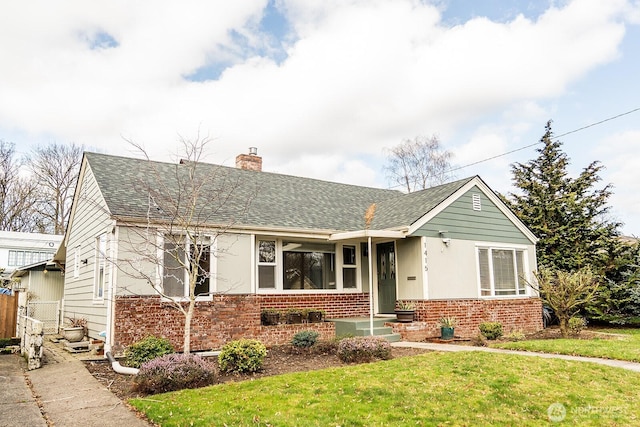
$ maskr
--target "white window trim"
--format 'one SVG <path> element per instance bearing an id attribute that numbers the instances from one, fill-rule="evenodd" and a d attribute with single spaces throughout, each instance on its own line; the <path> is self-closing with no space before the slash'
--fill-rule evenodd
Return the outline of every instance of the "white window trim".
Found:
<path id="1" fill-rule="evenodd" d="M 493 272 L 491 256 L 489 256 L 490 289 L 491 295 L 482 295 L 482 287 L 480 275 L 479 249 L 502 250 L 510 250 L 514 252 L 514 258 L 516 251 L 523 251 L 523 270 L 526 281 L 531 281 L 529 270 L 528 247 L 524 245 L 489 242 L 476 242 L 475 247 L 475 257 L 476 271 L 477 289 L 478 297 L 482 299 L 514 299 L 530 297 L 531 295 L 530 288 L 526 283 L 522 284 L 524 287 L 524 294 L 506 295 L 495 295 Z M 517 278 L 517 264 L 514 264 L 515 272 Z"/>
<path id="2" fill-rule="evenodd" d="M 80 245 L 76 245 L 74 249 L 74 255 L 73 274 L 73 278 L 78 278 L 80 275 Z"/>
<path id="3" fill-rule="evenodd" d="M 195 301 L 213 301 L 213 294 L 217 289 L 217 282 L 216 278 L 217 268 L 217 240 L 213 235 L 203 234 L 202 237 L 210 240 L 209 273 L 209 294 L 205 296 L 196 296 Z M 164 257 L 165 253 L 164 248 L 165 239 L 164 237 L 165 233 L 159 232 L 158 237 L 159 244 L 157 248 L 158 265 L 158 269 L 156 277 L 156 285 L 161 289 L 164 273 Z M 183 297 L 172 297 L 161 295 L 162 300 L 174 302 L 179 301 L 189 301 L 189 280 L 187 271 L 185 268 L 183 282 Z M 185 256 L 188 256 L 191 242 L 187 242 L 185 249 Z"/>
<path id="4" fill-rule="evenodd" d="M 335 243 L 335 256 L 336 289 L 318 289 L 314 290 L 302 289 L 284 289 L 283 285 L 284 281 L 283 276 L 283 248 L 282 244 L 283 240 L 296 240 L 313 242 L 315 240 L 299 239 L 288 237 L 283 238 L 270 236 L 255 236 L 253 250 L 256 262 L 253 264 L 253 268 L 255 276 L 255 288 L 257 294 L 329 294 L 362 293 L 362 269 L 360 257 L 360 246 L 359 242 L 347 243 Z M 271 265 L 269 264 L 259 263 L 258 244 L 261 241 L 276 241 L 275 288 L 260 288 L 258 269 L 259 265 Z M 342 274 L 343 262 L 343 256 L 342 249 L 343 245 L 352 246 L 356 246 L 356 288 L 343 288 L 343 278 Z"/>
<path id="5" fill-rule="evenodd" d="M 343 291 L 353 291 L 359 289 L 361 289 L 362 285 L 361 269 L 360 264 L 360 243 L 340 243 L 336 245 L 336 255 L 338 252 L 341 256 L 336 256 L 336 270 L 339 270 L 339 275 L 336 271 L 336 275 L 337 287 L 342 286 Z M 356 273 L 356 288 L 344 288 L 344 276 L 343 278 L 344 269 L 355 269 Z M 351 246 L 355 248 L 355 264 L 344 264 L 343 253 L 344 246 Z"/>
<path id="6" fill-rule="evenodd" d="M 254 269 L 256 280 L 256 285 L 255 287 L 257 292 L 266 293 L 273 293 L 279 289 L 283 289 L 282 258 L 282 241 L 281 239 L 265 237 L 255 237 L 254 242 L 254 248 L 253 252 L 255 257 Z M 274 263 L 262 262 L 259 261 L 260 254 L 259 253 L 259 242 L 275 241 L 275 247 L 276 253 L 275 257 L 276 261 Z M 270 288 L 260 288 L 259 277 L 259 266 L 273 266 L 275 270 L 274 277 L 274 287 Z"/>

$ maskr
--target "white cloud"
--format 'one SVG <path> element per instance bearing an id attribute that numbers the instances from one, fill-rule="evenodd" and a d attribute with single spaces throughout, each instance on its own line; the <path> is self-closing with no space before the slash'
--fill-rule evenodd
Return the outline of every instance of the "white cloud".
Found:
<path id="1" fill-rule="evenodd" d="M 638 164 L 640 149 L 640 129 L 618 133 L 610 136 L 601 141 L 599 148 L 595 153 L 607 168 L 601 176 L 606 175 L 603 179 L 604 183 L 612 183 L 614 187 L 610 202 L 613 209 L 613 214 L 625 223 L 624 229 L 626 233 L 640 236 L 640 193 L 637 188 L 640 181 L 640 170 Z"/>
<path id="2" fill-rule="evenodd" d="M 523 109 L 513 120 L 511 133 L 476 133 L 455 161 L 486 155 L 486 147 L 510 147 L 509 136 L 517 136 L 539 116 L 539 102 L 562 94 L 570 84 L 598 65 L 614 60 L 625 30 L 622 14 L 628 6 L 622 1 L 577 0 L 560 9 L 552 8 L 535 22 L 521 16 L 510 22 L 495 23 L 481 17 L 448 29 L 435 6 L 412 0 L 338 1 L 283 0 L 277 3 L 290 20 L 294 33 L 288 43 L 287 59 L 282 64 L 233 43 L 232 30 L 247 36 L 250 45 L 261 43 L 257 27 L 267 1 L 210 2 L 206 0 L 185 2 L 111 2 L 98 5 L 84 2 L 12 2 L 0 4 L 0 39 L 12 42 L 0 44 L 0 55 L 8 65 L 0 69 L 0 128 L 83 143 L 106 151 L 128 154 L 129 150 L 121 135 L 145 145 L 152 156 L 159 158 L 176 150 L 178 134 L 191 138 L 199 130 L 216 138 L 215 160 L 228 164 L 249 146 L 258 146 L 263 156 L 272 156 L 285 173 L 316 174 L 327 179 L 352 179 L 349 169 L 379 176 L 380 172 L 352 162 L 362 153 L 379 157 L 381 150 L 411 136 L 437 134 L 454 136 L 459 127 L 486 115 Z M 191 82 L 183 78 L 213 60 L 234 62 L 217 81 Z M 119 45 L 104 49 L 89 49 L 99 33 L 108 33 Z"/>

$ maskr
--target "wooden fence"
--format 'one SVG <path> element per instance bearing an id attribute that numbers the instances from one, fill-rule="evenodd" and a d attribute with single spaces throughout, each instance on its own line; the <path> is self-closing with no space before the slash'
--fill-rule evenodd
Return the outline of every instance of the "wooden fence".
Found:
<path id="1" fill-rule="evenodd" d="M 0 294 L 0 338 L 10 338 L 16 336 L 17 316 L 17 307 L 18 299 L 17 295 L 12 295 Z"/>

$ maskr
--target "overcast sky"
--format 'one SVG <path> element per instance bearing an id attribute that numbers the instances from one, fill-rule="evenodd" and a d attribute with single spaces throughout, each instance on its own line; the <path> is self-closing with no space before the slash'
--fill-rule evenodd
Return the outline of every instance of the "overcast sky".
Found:
<path id="1" fill-rule="evenodd" d="M 511 190 L 510 164 L 536 158 L 535 146 L 470 166 L 458 168 L 536 143 L 544 132 L 545 121 L 552 119 L 557 136 L 623 113 L 631 113 L 561 138 L 574 175 L 596 159 L 606 165 L 602 184 L 614 184 L 613 212 L 627 234 L 640 235 L 640 110 L 640 77 L 640 0 L 519 1 L 515 0 L 391 0 L 109 1 L 24 1 L 0 3 L 0 139 L 15 143 L 18 152 L 27 153 L 36 145 L 73 142 L 93 151 L 128 156 L 137 155 L 127 139 L 143 145 L 153 159 L 173 161 L 179 148 L 179 136 L 189 139 L 201 134 L 214 138 L 207 161 L 233 166 L 235 156 L 254 145 L 263 159 L 263 170 L 385 188 L 389 186 L 383 171 L 385 149 L 418 135 L 437 135 L 446 149 L 453 151 L 457 178 L 479 174 L 492 188 L 503 193 Z"/>

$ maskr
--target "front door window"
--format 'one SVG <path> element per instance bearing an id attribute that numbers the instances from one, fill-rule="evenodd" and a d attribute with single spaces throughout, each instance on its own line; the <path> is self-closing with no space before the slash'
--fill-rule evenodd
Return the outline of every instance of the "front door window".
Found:
<path id="1" fill-rule="evenodd" d="M 380 313 L 393 313 L 395 309 L 396 293 L 396 270 L 395 247 L 393 242 L 378 244 L 377 249 L 378 286 L 378 307 Z"/>

